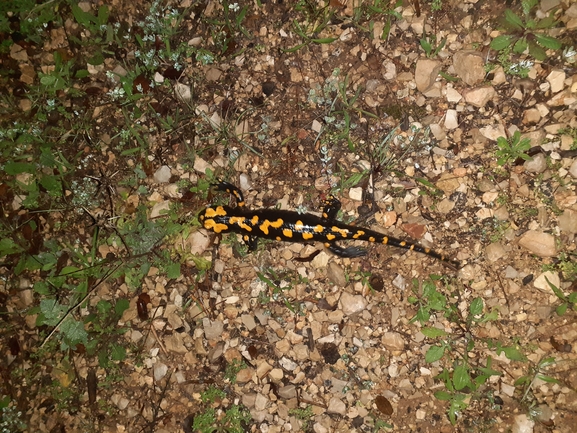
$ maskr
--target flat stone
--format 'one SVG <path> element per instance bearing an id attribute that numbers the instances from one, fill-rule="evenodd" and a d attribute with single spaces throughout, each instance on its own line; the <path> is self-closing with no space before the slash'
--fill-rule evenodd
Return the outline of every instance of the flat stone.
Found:
<path id="1" fill-rule="evenodd" d="M 542 273 L 534 280 L 533 285 L 537 288 L 554 294 L 554 293 L 547 281 L 547 280 L 553 285 L 557 288 L 560 288 L 560 283 L 561 285 L 559 274 L 551 271 L 547 271 Z"/>
<path id="2" fill-rule="evenodd" d="M 203 318 L 203 325 L 205 337 L 208 340 L 220 340 L 222 336 L 224 325 L 222 321 L 218 320 L 212 322 L 207 318 Z"/>
<path id="3" fill-rule="evenodd" d="M 503 125 L 499 124 L 495 125 L 489 125 L 485 127 L 479 129 L 480 133 L 485 137 L 490 140 L 496 141 L 498 137 L 505 137 L 506 135 L 505 130 Z"/>
<path id="4" fill-rule="evenodd" d="M 557 253 L 555 242 L 555 237 L 550 234 L 534 230 L 528 230 L 519 240 L 519 245 L 540 257 L 554 257 Z"/>
<path id="5" fill-rule="evenodd" d="M 447 101 L 453 103 L 457 103 L 462 99 L 462 95 L 456 90 L 452 87 L 447 87 L 446 92 L 446 97 Z"/>
<path id="6" fill-rule="evenodd" d="M 170 206 L 170 201 L 162 201 L 164 202 L 156 203 L 151 210 L 150 217 L 152 219 L 154 219 L 160 216 L 165 214 L 169 212 Z"/>
<path id="7" fill-rule="evenodd" d="M 577 178 L 577 159 L 575 159 L 569 168 L 569 173 L 573 178 Z"/>
<path id="8" fill-rule="evenodd" d="M 155 363 L 153 369 L 153 373 L 155 381 L 158 381 L 162 379 L 166 374 L 168 370 L 168 366 L 160 362 L 156 362 L 158 363 Z"/>
<path id="9" fill-rule="evenodd" d="M 247 330 L 251 331 L 255 329 L 257 325 L 255 321 L 254 316 L 247 314 L 243 314 L 241 317 L 242 323 L 246 326 Z"/>
<path id="10" fill-rule="evenodd" d="M 269 401 L 265 396 L 259 393 L 256 395 L 255 404 L 255 409 L 260 411 L 265 409 Z"/>
<path id="11" fill-rule="evenodd" d="M 296 398 L 297 394 L 295 385 L 291 384 L 280 388 L 278 389 L 278 393 L 281 398 L 286 399 Z"/>
<path id="12" fill-rule="evenodd" d="M 472 89 L 465 90 L 463 93 L 464 98 L 467 103 L 476 107 L 483 107 L 491 100 L 496 96 L 496 92 L 492 86 L 485 86 Z"/>
<path id="13" fill-rule="evenodd" d="M 538 123 L 541 118 L 541 114 L 539 110 L 536 108 L 531 108 L 529 109 L 524 111 L 523 116 L 522 123 L 526 125 L 532 125 Z"/>
<path id="14" fill-rule="evenodd" d="M 343 268 L 336 262 L 333 261 L 329 263 L 327 270 L 327 278 L 338 287 L 346 287 L 347 283 L 345 272 Z"/>
<path id="15" fill-rule="evenodd" d="M 402 335 L 396 332 L 385 332 L 381 338 L 381 342 L 388 350 L 395 351 L 402 351 L 405 347 L 405 342 Z"/>
<path id="16" fill-rule="evenodd" d="M 536 423 L 525 414 L 520 414 L 515 417 L 514 422 L 511 428 L 511 433 L 533 433 L 535 424 Z"/>
<path id="17" fill-rule="evenodd" d="M 499 260 L 503 257 L 507 255 L 506 251 L 502 244 L 498 243 L 493 243 L 487 246 L 486 248 L 486 252 L 487 260 L 492 261 L 490 262 L 495 262 Z"/>
<path id="18" fill-rule="evenodd" d="M 552 93 L 556 93 L 564 89 L 564 83 L 566 76 L 565 72 L 561 70 L 552 70 L 546 78 L 550 85 Z"/>
<path id="19" fill-rule="evenodd" d="M 439 61 L 430 59 L 422 58 L 417 61 L 415 71 L 415 80 L 417 88 L 420 92 L 424 92 L 428 90 L 435 82 L 442 65 Z"/>
<path id="20" fill-rule="evenodd" d="M 485 76 L 484 62 L 482 54 L 479 52 L 471 50 L 466 50 L 455 53 L 453 56 L 453 66 L 457 75 L 467 84 L 471 86 L 482 82 Z"/>
<path id="21" fill-rule="evenodd" d="M 538 153 L 530 159 L 524 162 L 524 166 L 527 171 L 531 173 L 540 173 L 544 172 L 547 168 L 547 162 L 545 157 L 542 153 Z"/>
<path id="22" fill-rule="evenodd" d="M 174 87 L 175 94 L 177 98 L 178 99 L 182 102 L 186 103 L 191 101 L 192 99 L 192 92 L 191 87 L 181 83 L 176 83 Z"/>
<path id="23" fill-rule="evenodd" d="M 332 397 L 330 398 L 327 410 L 328 413 L 337 414 L 344 416 L 346 413 L 346 407 L 345 403 L 336 397 Z"/>
<path id="24" fill-rule="evenodd" d="M 353 295 L 347 292 L 343 292 L 340 299 L 341 308 L 344 314 L 348 316 L 355 314 L 364 310 L 367 304 L 367 302 L 362 295 Z"/>
<path id="25" fill-rule="evenodd" d="M 237 373 L 236 378 L 236 382 L 239 383 L 245 383 L 249 382 L 252 378 L 255 372 L 256 371 L 252 368 L 244 368 Z"/>
<path id="26" fill-rule="evenodd" d="M 577 234 L 577 212 L 573 210 L 569 209 L 565 209 L 564 213 L 558 218 L 558 224 L 561 231 L 573 234 Z"/>
<path id="27" fill-rule="evenodd" d="M 459 126 L 457 111 L 453 109 L 448 109 L 446 113 L 445 121 L 444 125 L 446 129 L 450 130 L 455 129 Z"/>

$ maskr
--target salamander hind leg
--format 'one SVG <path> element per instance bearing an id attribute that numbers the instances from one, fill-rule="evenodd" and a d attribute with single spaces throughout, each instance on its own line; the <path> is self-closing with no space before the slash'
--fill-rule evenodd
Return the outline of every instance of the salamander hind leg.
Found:
<path id="1" fill-rule="evenodd" d="M 328 221 L 332 221 L 336 219 L 337 214 L 341 207 L 341 202 L 337 198 L 332 195 L 330 195 L 324 200 L 323 205 L 324 203 L 322 214 L 322 218 Z"/>
<path id="2" fill-rule="evenodd" d="M 367 254 L 367 251 L 361 248 L 353 247 L 344 248 L 335 243 L 330 243 L 325 243 L 325 247 L 334 254 L 340 257 L 347 258 L 361 257 Z"/>
<path id="3" fill-rule="evenodd" d="M 218 181 L 220 183 L 212 184 L 217 190 L 227 192 L 234 196 L 238 207 L 243 207 L 245 204 L 244 197 L 240 189 L 230 183 L 223 181 Z"/>

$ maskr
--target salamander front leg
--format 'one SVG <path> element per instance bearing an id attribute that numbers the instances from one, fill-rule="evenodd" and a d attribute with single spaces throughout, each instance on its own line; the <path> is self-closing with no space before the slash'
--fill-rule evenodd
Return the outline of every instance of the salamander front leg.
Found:
<path id="1" fill-rule="evenodd" d="M 243 235 L 243 239 L 245 243 L 248 247 L 248 252 L 252 252 L 256 250 L 258 245 L 258 237 L 255 236 Z"/>
<path id="2" fill-rule="evenodd" d="M 229 183 L 224 181 L 219 181 L 221 182 L 212 185 L 218 190 L 227 192 L 234 196 L 238 207 L 243 207 L 245 204 L 243 195 L 240 189 L 233 185 Z"/>
<path id="3" fill-rule="evenodd" d="M 344 248 L 335 243 L 330 243 L 328 242 L 324 244 L 326 248 L 334 254 L 340 257 L 347 258 L 361 257 L 367 254 L 366 250 L 356 247 L 352 247 Z"/>

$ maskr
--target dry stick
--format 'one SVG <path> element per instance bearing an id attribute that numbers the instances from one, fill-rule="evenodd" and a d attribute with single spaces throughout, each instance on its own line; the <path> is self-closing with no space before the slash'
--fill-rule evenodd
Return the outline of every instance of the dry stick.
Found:
<path id="1" fill-rule="evenodd" d="M 116 267 L 112 269 L 97 282 L 87 293 L 83 298 L 68 310 L 65 314 L 58 322 L 54 327 L 50 333 L 44 338 L 40 346 L 41 349 L 45 344 L 53 335 L 59 328 L 65 319 L 69 317 L 71 313 L 84 303 L 100 284 L 101 284 L 121 266 L 122 262 L 120 262 Z"/>

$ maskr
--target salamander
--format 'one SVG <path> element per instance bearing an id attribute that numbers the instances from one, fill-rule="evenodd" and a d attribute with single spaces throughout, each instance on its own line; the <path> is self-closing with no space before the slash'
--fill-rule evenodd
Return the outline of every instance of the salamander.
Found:
<path id="1" fill-rule="evenodd" d="M 235 186 L 227 182 L 222 182 L 213 185 L 220 191 L 226 191 L 235 197 L 237 206 L 233 207 L 218 205 L 208 207 L 200 212 L 198 218 L 205 229 L 218 234 L 222 233 L 233 232 L 241 234 L 250 251 L 256 250 L 258 238 L 265 238 L 279 241 L 298 242 L 321 241 L 328 250 L 340 257 L 359 257 L 367 254 L 366 250 L 355 247 L 343 248 L 336 241 L 351 240 L 358 240 L 387 245 L 415 251 L 431 256 L 448 264 L 452 267 L 459 268 L 461 263 L 449 259 L 444 255 L 416 244 L 385 235 L 369 229 L 346 224 L 335 219 L 341 206 L 340 201 L 333 196 L 329 196 L 325 201 L 321 217 L 308 213 L 299 213 L 295 211 L 274 209 L 265 209 L 251 210 L 246 208 L 242 192 Z"/>

